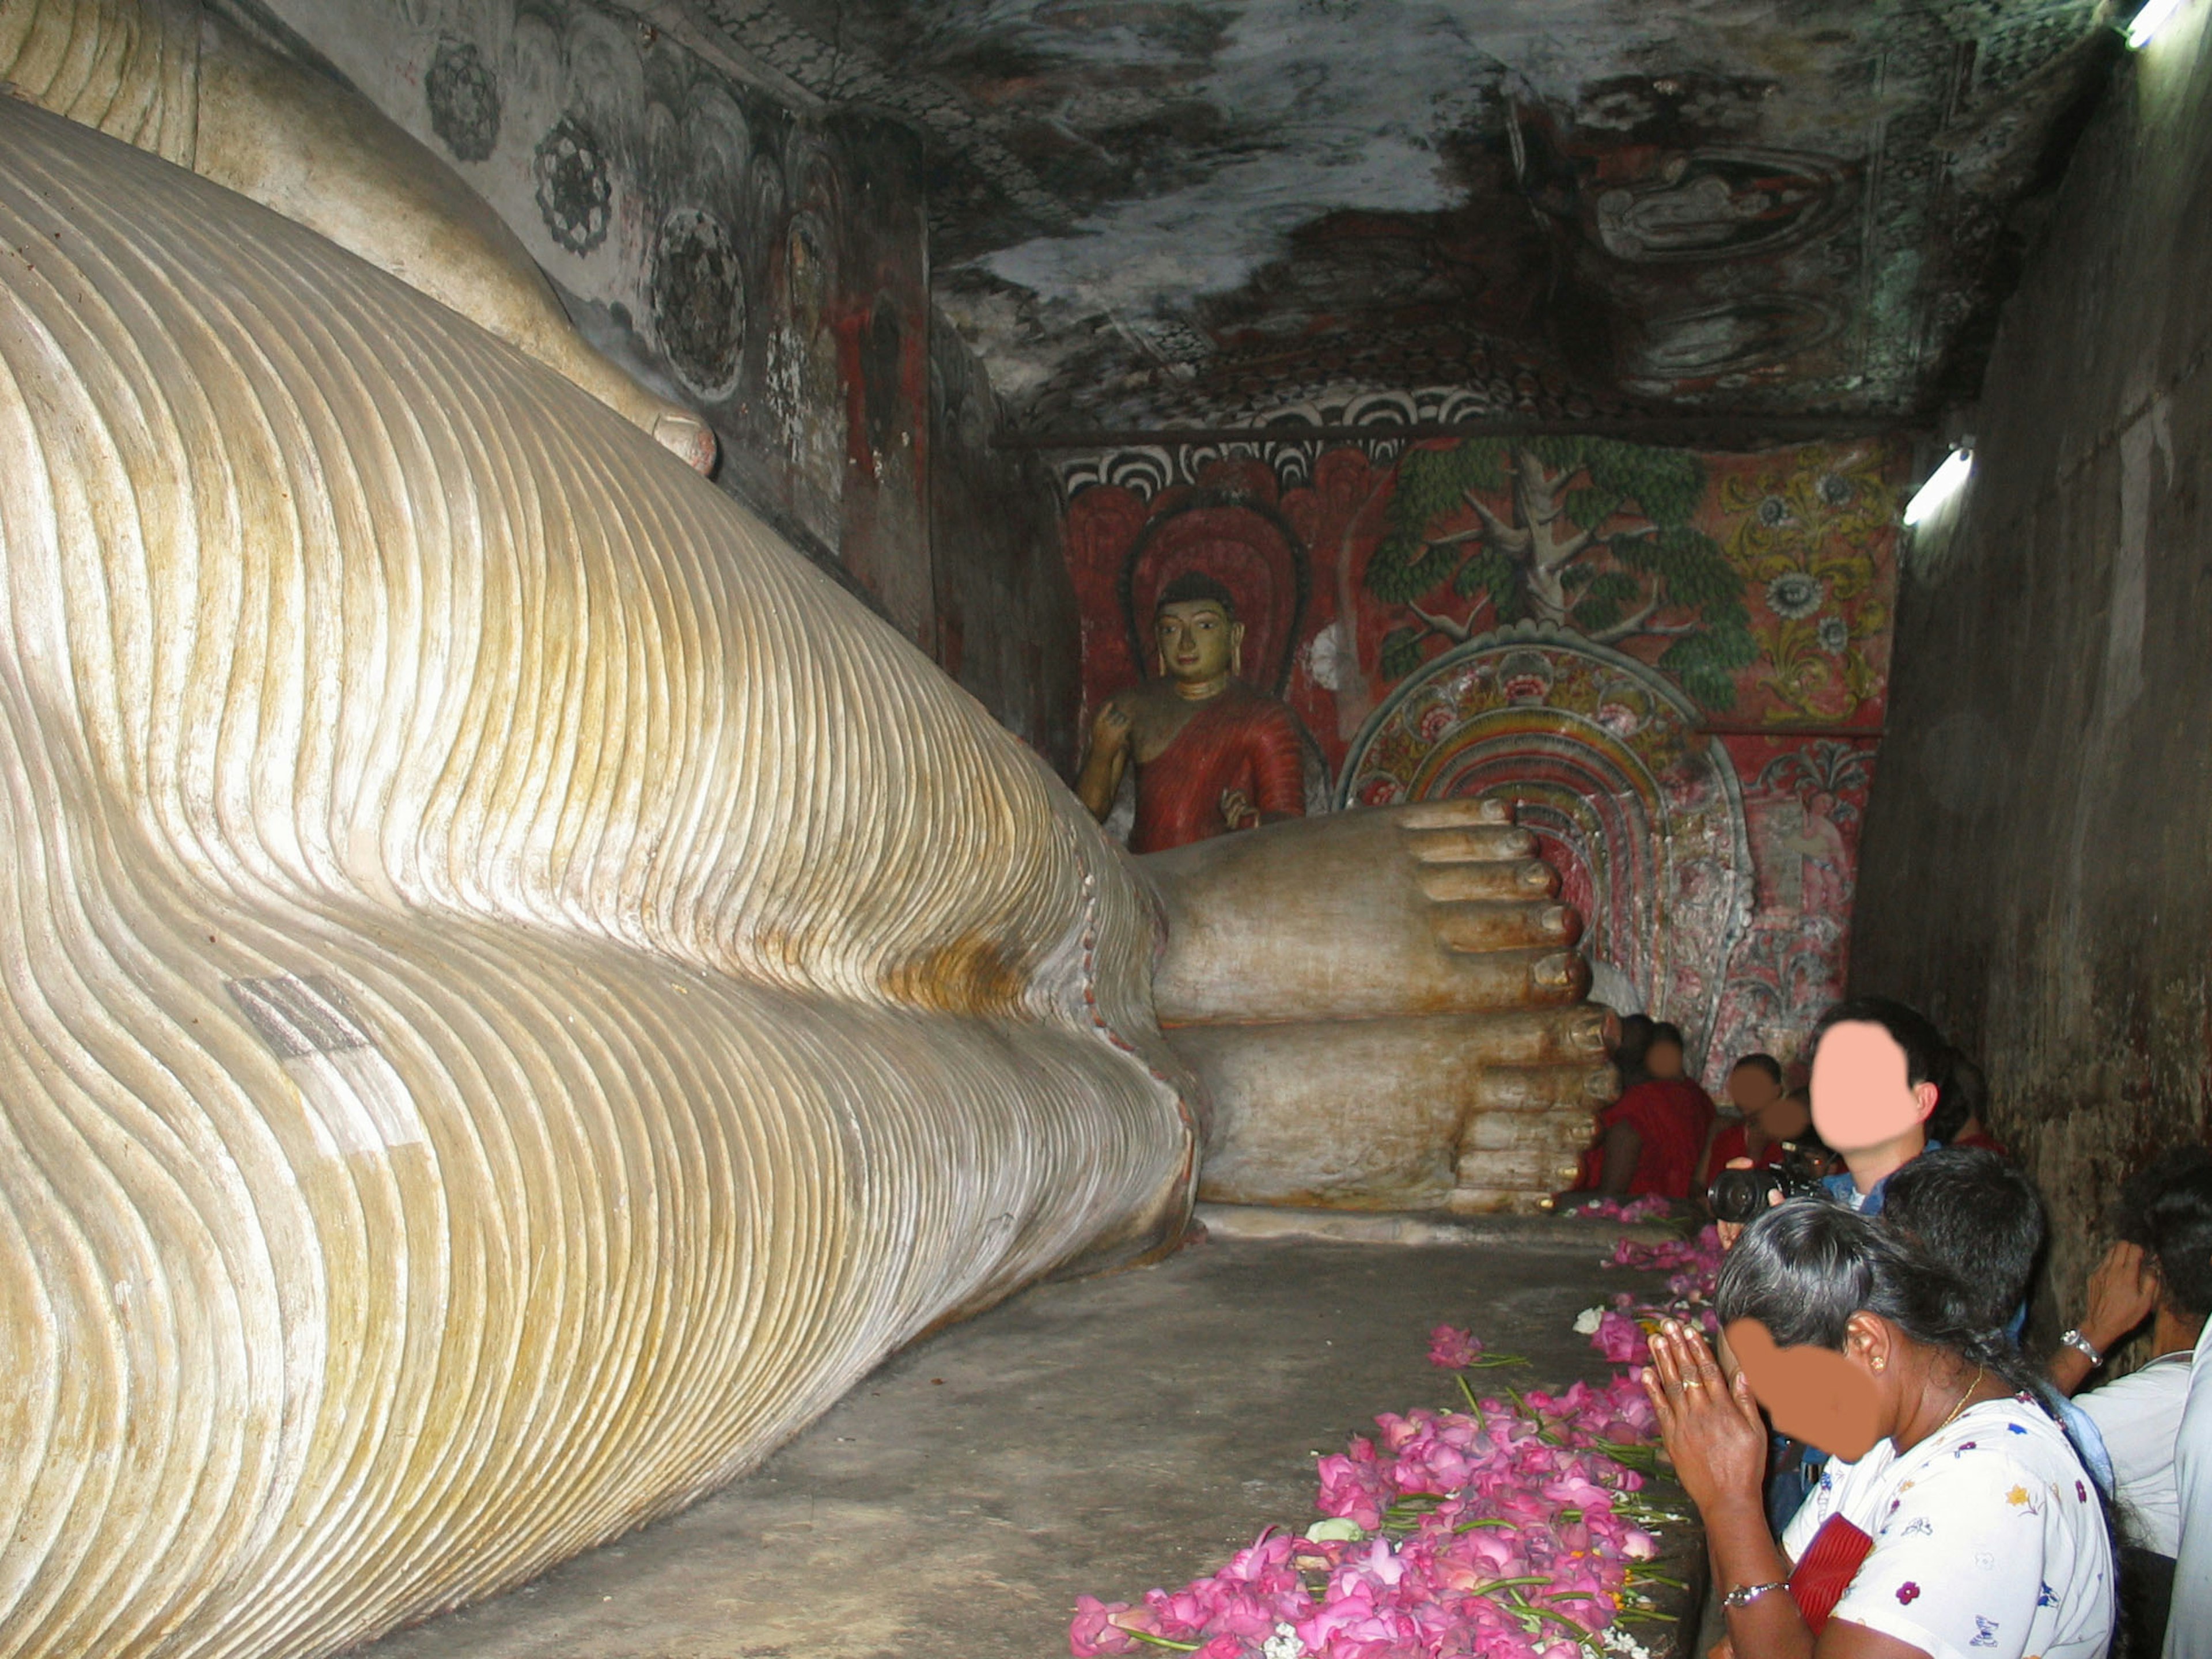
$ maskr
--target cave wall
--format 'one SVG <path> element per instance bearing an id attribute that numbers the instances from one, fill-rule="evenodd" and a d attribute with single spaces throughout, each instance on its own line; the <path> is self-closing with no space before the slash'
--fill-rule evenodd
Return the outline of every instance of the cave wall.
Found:
<path id="1" fill-rule="evenodd" d="M 2052 1203 L 2057 1229 L 2051 1281 L 2070 1317 L 2114 1183 L 2159 1146 L 2204 1136 L 2212 1120 L 2212 1018 L 2204 940 L 2212 931 L 2212 866 L 2204 855 L 2212 809 L 2212 526 L 2203 506 L 2212 479 L 2212 54 L 2203 8 L 2190 8 L 2127 65 L 2081 145 L 2001 329 L 1972 428 L 1977 474 L 1953 514 L 1919 533 L 1905 562 L 1889 732 L 1865 832 L 1851 981 L 1923 1005 L 1987 1062 L 1997 1133 L 2021 1154 Z"/>
<path id="2" fill-rule="evenodd" d="M 994 715 L 1048 755 L 1068 746 L 1072 666 L 1074 635 L 1048 478 L 993 447 L 999 407 L 978 363 L 945 372 L 965 351 L 932 309 L 923 141 L 909 125 L 863 111 L 836 109 L 737 57 L 678 16 L 653 21 L 592 0 L 424 0 L 402 7 L 344 0 L 216 0 L 286 48 L 316 58 L 363 92 L 489 203 L 520 239 L 592 343 L 656 389 L 700 410 L 722 442 L 718 484 L 756 510 L 981 697 Z M 947 477 L 936 477 L 932 441 L 945 440 Z"/>
<path id="3" fill-rule="evenodd" d="M 1050 469 L 1036 453 L 1005 444 L 1006 413 L 984 365 L 949 322 L 939 315 L 930 335 L 930 532 L 935 583 L 936 653 L 940 666 L 1064 775 L 1072 776 L 1078 755 L 1078 721 L 1082 696 L 1075 590 L 1062 553 L 1057 485 Z"/>

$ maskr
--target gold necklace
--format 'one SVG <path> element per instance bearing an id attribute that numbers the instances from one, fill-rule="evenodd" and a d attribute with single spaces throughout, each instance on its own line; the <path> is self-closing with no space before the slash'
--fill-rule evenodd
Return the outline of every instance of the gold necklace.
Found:
<path id="1" fill-rule="evenodd" d="M 1963 1392 L 1948 1416 L 1930 1434 L 1929 1438 L 1942 1432 L 1958 1419 L 1985 1376 L 1985 1367 L 1978 1366 L 1976 1376 L 1966 1390 Z"/>

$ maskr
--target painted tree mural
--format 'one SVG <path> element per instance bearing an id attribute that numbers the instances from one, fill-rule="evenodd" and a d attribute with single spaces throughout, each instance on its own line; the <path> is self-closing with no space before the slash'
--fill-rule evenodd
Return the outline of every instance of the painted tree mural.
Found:
<path id="1" fill-rule="evenodd" d="M 1659 638 L 1668 641 L 1656 660 L 1705 706 L 1727 709 L 1735 702 L 1735 672 L 1758 657 L 1743 598 L 1743 581 L 1715 542 L 1692 522 L 1706 493 L 1706 468 L 1696 454 L 1595 438 L 1477 440 L 1410 451 L 1401 462 L 1384 537 L 1365 569 L 1365 586 L 1379 599 L 1401 606 L 1416 619 L 1383 637 L 1380 668 L 1393 681 L 1419 667 L 1432 638 L 1459 644 L 1492 628 L 1530 619 L 1610 645 Z M 1472 599 L 1465 617 L 1454 617 L 1444 607 Z"/>

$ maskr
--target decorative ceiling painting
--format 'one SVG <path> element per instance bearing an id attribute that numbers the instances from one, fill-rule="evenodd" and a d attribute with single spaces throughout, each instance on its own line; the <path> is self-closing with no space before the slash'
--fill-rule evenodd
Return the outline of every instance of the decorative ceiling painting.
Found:
<path id="1" fill-rule="evenodd" d="M 1587 927 L 1584 948 L 1606 1000 L 1685 1024 L 1716 1084 L 1733 1056 L 1762 1048 L 1787 1058 L 1843 982 L 1856 838 L 1884 716 L 1897 570 L 1895 516 L 1906 455 L 1893 441 L 1805 446 L 1755 454 L 1702 453 L 1586 438 L 1218 445 L 1134 450 L 1068 463 L 1066 542 L 1083 617 L 1085 696 L 1094 709 L 1142 674 L 1148 596 L 1187 569 L 1222 580 L 1252 626 L 1246 677 L 1290 702 L 1332 768 L 1334 801 L 1344 809 L 1462 794 L 1507 795 L 1540 836 Z"/>
<path id="2" fill-rule="evenodd" d="M 1781 9 L 1757 0 L 688 0 L 689 13 L 769 76 L 824 99 L 887 107 L 927 135 L 936 297 L 1042 433 L 1236 427 L 1358 390 L 1479 389 L 1489 415 L 1571 419 L 1648 410 L 1902 415 L 1975 378 L 1987 320 L 2112 40 L 2095 0 L 1813 0 Z"/>

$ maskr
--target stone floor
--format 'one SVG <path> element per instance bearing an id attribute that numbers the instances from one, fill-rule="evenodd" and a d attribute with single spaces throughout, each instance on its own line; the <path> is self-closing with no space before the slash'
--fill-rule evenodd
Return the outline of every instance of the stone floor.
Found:
<path id="1" fill-rule="evenodd" d="M 1449 1380 L 1425 1364 L 1426 1331 L 1442 1321 L 1470 1325 L 1487 1344 L 1528 1357 L 1538 1381 L 1603 1375 L 1603 1363 L 1570 1328 L 1576 1313 L 1631 1278 L 1598 1266 L 1617 1229 L 1549 1218 L 1417 1234 L 1452 1242 L 1389 1243 L 1291 1237 L 1235 1237 L 1224 1227 L 1158 1267 L 1101 1279 L 1042 1285 L 896 1356 L 759 1470 L 678 1516 L 568 1564 L 522 1589 L 357 1650 L 358 1659 L 1044 1659 L 1066 1653 L 1066 1622 L 1079 1592 L 1120 1600 L 1209 1571 L 1268 1524 L 1312 1519 L 1314 1453 L 1337 1450 L 1377 1412 L 1448 1402 Z"/>

